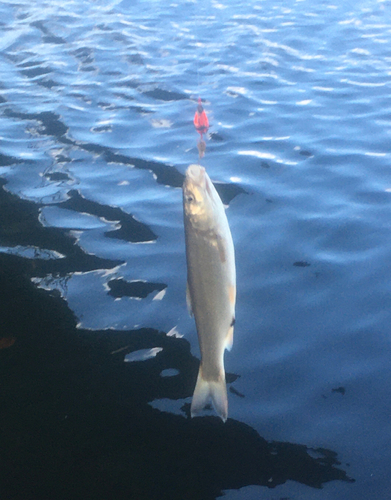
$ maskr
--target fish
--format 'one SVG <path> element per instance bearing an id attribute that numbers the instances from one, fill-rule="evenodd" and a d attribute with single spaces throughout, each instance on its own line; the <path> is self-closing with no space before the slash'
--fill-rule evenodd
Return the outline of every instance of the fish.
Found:
<path id="1" fill-rule="evenodd" d="M 187 169 L 183 186 L 183 202 L 187 271 L 187 302 L 190 314 L 194 316 L 201 354 L 201 360 L 196 384 L 193 395 L 191 407 L 191 417 L 197 416 L 211 400 L 218 416 L 225 422 L 228 416 L 228 404 L 224 364 L 224 352 L 231 349 L 233 342 L 233 333 L 235 320 L 236 284 L 235 256 L 233 241 L 224 206 L 204 167 L 198 164 L 192 164 Z"/>

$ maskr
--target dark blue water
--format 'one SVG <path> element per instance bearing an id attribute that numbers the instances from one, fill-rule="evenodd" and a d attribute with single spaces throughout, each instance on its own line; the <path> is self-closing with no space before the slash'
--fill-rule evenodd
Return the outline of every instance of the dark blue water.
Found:
<path id="1" fill-rule="evenodd" d="M 11 297 L 4 310 L 18 319 L 29 306 L 32 314 L 2 335 L 16 338 L 15 344 L 0 351 L 7 380 L 1 419 L 8 445 L 5 481 L 9 498 L 29 498 L 29 453 L 42 444 L 42 464 L 31 498 L 101 498 L 89 489 L 99 475 L 117 478 L 99 490 L 103 498 L 215 498 L 224 491 L 226 500 L 281 499 L 388 499 L 391 462 L 390 270 L 391 226 L 391 101 L 391 1 L 328 2 L 324 1 L 162 1 L 1 2 L 0 177 L 3 186 L 0 243 L 2 270 L 9 278 L 2 292 Z M 192 122 L 198 96 L 202 96 L 211 125 L 203 163 L 225 202 L 236 250 L 238 292 L 234 347 L 225 357 L 229 386 L 229 420 L 225 427 L 214 418 L 187 420 L 199 354 L 194 324 L 186 311 L 184 243 L 180 189 L 186 167 L 198 159 L 197 138 Z M 61 306 L 62 330 L 69 333 L 57 347 L 55 329 L 41 338 L 38 315 Z M 262 466 L 248 474 L 259 439 L 280 462 Z M 63 469 L 75 478 L 74 488 L 59 495 Z M 65 390 L 61 383 L 70 376 L 80 391 Z M 22 443 L 38 429 L 45 429 L 31 446 Z M 23 406 L 22 400 L 33 392 L 47 394 Z M 30 318 L 36 317 L 34 343 L 29 336 Z M 177 476 L 161 464 L 185 467 Z M 76 424 L 64 428 L 72 406 Z M 47 389 L 51 373 L 60 385 Z M 57 435 L 61 436 L 61 446 L 47 444 Z M 17 275 L 24 282 L 10 294 Z M 224 446 L 233 439 L 232 460 Z M 69 454 L 57 450 L 71 442 Z M 107 414 L 99 411 L 101 399 L 107 406 Z M 57 466 L 44 473 L 52 459 Z M 158 447 L 163 433 L 170 438 Z M 113 440 L 113 426 L 121 430 Z"/>

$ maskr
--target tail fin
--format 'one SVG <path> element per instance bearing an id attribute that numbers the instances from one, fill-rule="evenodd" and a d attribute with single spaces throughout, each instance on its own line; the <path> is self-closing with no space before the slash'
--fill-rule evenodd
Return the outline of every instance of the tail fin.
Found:
<path id="1" fill-rule="evenodd" d="M 228 403 L 224 369 L 218 380 L 205 380 L 202 375 L 202 368 L 201 366 L 198 375 L 197 381 L 192 400 L 191 409 L 191 416 L 194 417 L 205 407 L 210 398 L 217 413 L 224 422 L 227 420 L 228 412 Z"/>

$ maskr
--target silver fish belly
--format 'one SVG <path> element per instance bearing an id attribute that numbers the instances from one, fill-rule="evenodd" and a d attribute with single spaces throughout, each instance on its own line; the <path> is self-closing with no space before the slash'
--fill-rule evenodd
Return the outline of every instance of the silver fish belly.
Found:
<path id="1" fill-rule="evenodd" d="M 224 351 L 231 348 L 233 340 L 233 330 L 235 318 L 236 278 L 233 241 L 222 202 L 205 169 L 199 165 L 190 165 L 187 170 L 183 188 L 183 199 L 188 283 L 187 290 L 187 299 L 189 308 L 195 319 L 201 354 L 201 361 L 197 381 L 192 400 L 191 415 L 196 416 L 211 399 L 217 413 L 225 422 L 228 415 L 228 405 L 224 366 Z"/>

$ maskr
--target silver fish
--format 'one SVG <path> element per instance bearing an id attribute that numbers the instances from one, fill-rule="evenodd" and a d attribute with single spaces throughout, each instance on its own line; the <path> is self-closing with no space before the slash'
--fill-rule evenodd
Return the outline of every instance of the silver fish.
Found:
<path id="1" fill-rule="evenodd" d="M 197 381 L 192 400 L 191 411 L 192 417 L 198 414 L 211 399 L 216 411 L 224 422 L 228 415 L 228 405 L 224 366 L 224 352 L 226 348 L 230 351 L 233 341 L 233 330 L 235 319 L 236 277 L 233 241 L 222 201 L 204 168 L 196 163 L 188 167 L 183 187 L 183 200 L 187 266 L 187 301 L 190 313 L 194 314 L 201 353 L 201 361 Z"/>

